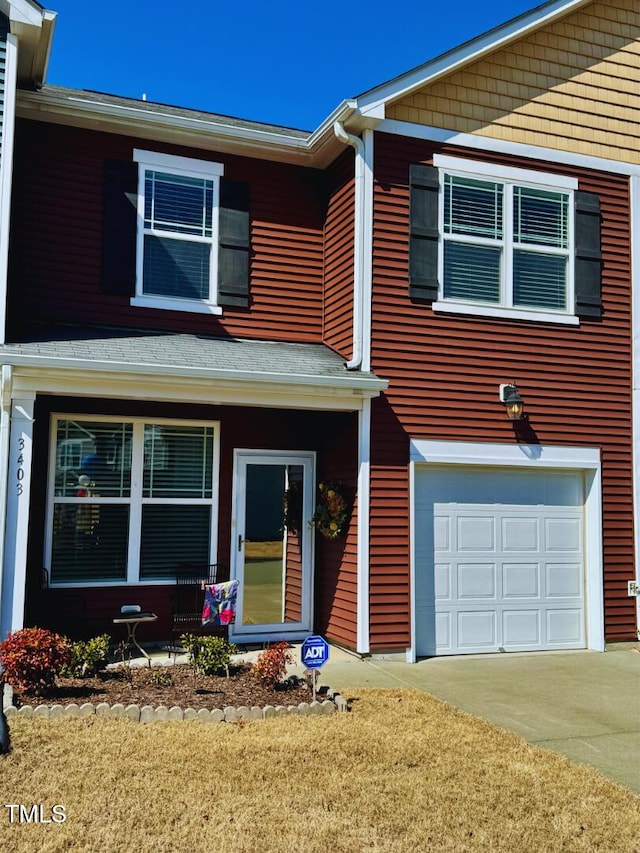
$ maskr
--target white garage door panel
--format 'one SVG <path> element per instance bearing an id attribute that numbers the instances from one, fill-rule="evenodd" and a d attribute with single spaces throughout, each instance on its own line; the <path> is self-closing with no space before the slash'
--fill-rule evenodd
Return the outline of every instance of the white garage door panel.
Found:
<path id="1" fill-rule="evenodd" d="M 492 650 L 497 646 L 496 613 L 494 609 L 479 611 L 462 610 L 457 613 L 457 644 L 460 650 Z"/>
<path id="2" fill-rule="evenodd" d="M 503 636 L 503 648 L 523 647 L 538 648 L 542 642 L 541 625 L 541 615 L 539 610 L 526 611 L 521 609 L 513 611 L 504 609 L 502 614 Z"/>
<path id="3" fill-rule="evenodd" d="M 517 563 L 505 562 L 502 567 L 503 573 L 503 596 L 504 600 L 525 598 L 532 599 L 538 599 L 540 595 L 540 563 Z"/>
<path id="4" fill-rule="evenodd" d="M 419 470 L 416 475 L 415 553 L 416 557 L 416 650 L 418 655 L 449 654 L 504 650 L 534 650 L 584 647 L 583 485 L 579 473 L 475 469 Z"/>

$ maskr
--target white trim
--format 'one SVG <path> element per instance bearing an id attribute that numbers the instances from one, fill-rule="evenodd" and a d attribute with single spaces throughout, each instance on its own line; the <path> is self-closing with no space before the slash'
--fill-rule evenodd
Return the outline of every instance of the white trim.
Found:
<path id="1" fill-rule="evenodd" d="M 363 204 L 364 204 L 363 225 L 362 311 L 362 362 L 361 369 L 366 372 L 371 370 L 372 305 L 373 273 L 373 221 L 374 199 L 374 167 L 375 139 L 373 130 L 365 129 L 362 136 L 364 145 Z"/>
<path id="2" fill-rule="evenodd" d="M 224 165 L 220 163 L 138 149 L 134 149 L 133 160 L 139 164 L 137 190 L 136 280 L 135 295 L 130 301 L 131 306 L 197 313 L 222 314 L 222 309 L 217 305 L 218 289 L 218 254 L 219 232 L 220 178 L 224 173 Z M 145 221 L 146 178 L 147 171 L 161 171 L 179 177 L 195 178 L 212 183 L 211 237 L 183 234 L 177 230 L 157 231 L 146 226 Z M 174 239 L 180 242 L 197 242 L 209 247 L 209 264 L 208 297 L 201 299 L 183 298 L 144 292 L 144 256 L 145 238 L 148 234 L 163 239 Z"/>
<path id="3" fill-rule="evenodd" d="M 446 311 L 451 304 L 453 313 L 471 314 L 537 321 L 544 321 L 553 317 L 552 322 L 577 325 L 579 321 L 571 309 L 575 306 L 574 263 L 575 226 L 574 193 L 578 185 L 577 179 L 524 169 L 434 154 L 433 165 L 439 169 L 438 246 L 438 264 L 439 300 L 431 307 L 437 311 Z M 503 193 L 501 200 L 503 219 L 501 236 L 493 238 L 452 233 L 446 230 L 446 180 L 448 176 L 465 180 L 486 180 L 501 186 Z M 454 244 L 487 246 L 500 253 L 499 286 L 499 302 L 479 302 L 469 298 L 446 297 L 445 292 L 445 246 L 450 242 Z M 523 187 L 563 196 L 566 202 L 567 246 L 549 246 L 533 243 L 520 243 L 515 240 L 514 205 L 515 189 Z M 542 306 L 519 306 L 514 304 L 514 258 L 519 250 L 546 256 L 553 255 L 564 259 L 565 271 L 564 306 L 560 309 L 553 309 Z"/>
<path id="4" fill-rule="evenodd" d="M 11 200 L 13 167 L 17 67 L 18 61 L 18 42 L 14 35 L 8 33 L 6 47 L 6 63 L 4 87 L 4 112 L 2 132 L 0 143 L 1 158 L 0 163 L 0 343 L 5 344 L 8 289 L 8 265 Z"/>
<path id="5" fill-rule="evenodd" d="M 359 654 L 367 654 L 370 650 L 370 498 L 370 455 L 371 433 L 371 402 L 366 400 L 358 419 L 358 466 L 357 489 L 358 502 L 357 519 L 357 628 L 356 649 Z"/>
<path id="6" fill-rule="evenodd" d="M 412 502 L 410 508 L 410 525 L 415 527 L 415 482 L 416 466 L 422 463 L 434 465 L 470 465 L 514 467 L 526 469 L 562 469 L 585 472 L 585 525 L 586 629 L 587 647 L 592 650 L 605 651 L 604 626 L 601 461 L 599 448 L 462 442 L 415 439 L 410 442 L 410 491 Z M 416 563 L 415 543 L 412 535 L 410 561 L 412 596 L 414 595 Z M 412 646 L 408 653 L 415 660 L 415 598 L 411 598 L 412 637 Z"/>
<path id="7" fill-rule="evenodd" d="M 580 320 L 578 316 L 565 313 L 537 311 L 530 309 L 520 309 L 513 307 L 503 307 L 499 305 L 490 305 L 486 303 L 475 303 L 470 301 L 462 302 L 456 302 L 452 300 L 438 300 L 431 305 L 433 311 L 435 312 L 494 317 L 526 321 L 545 322 L 568 325 L 580 325 Z"/>
<path id="8" fill-rule="evenodd" d="M 0 609 L 2 618 L 0 636 L 4 639 L 9 631 L 14 631 L 23 627 L 26 590 L 26 573 L 30 499 L 32 472 L 32 448 L 35 395 L 22 395 L 11 400 L 7 502 L 6 514 L 2 596 Z"/>
<path id="9" fill-rule="evenodd" d="M 537 184 L 541 189 L 558 190 L 577 190 L 579 185 L 577 178 L 563 175 L 543 172 L 517 167 L 503 165 L 434 153 L 433 158 L 433 165 L 444 170 L 467 174 L 471 177 L 483 176 L 503 182 L 510 182 L 516 184 Z"/>
<path id="10" fill-rule="evenodd" d="M 165 170 L 172 173 L 198 177 L 206 177 L 210 178 L 219 177 L 224 174 L 224 164 L 216 162 L 178 156 L 140 149 L 134 149 L 132 160 L 152 170 Z"/>
<path id="11" fill-rule="evenodd" d="M 140 295 L 130 298 L 130 305 L 134 307 L 153 308 L 152 309 L 178 311 L 188 313 L 199 313 L 213 315 L 222 315 L 223 311 L 221 307 L 216 304 L 209 302 L 186 299 L 180 299 L 176 297 L 167 297 L 147 295 Z"/>
<path id="12" fill-rule="evenodd" d="M 453 130 L 390 119 L 386 119 L 377 125 L 376 131 L 405 137 L 437 142 L 478 150 L 486 153 L 491 152 L 509 155 L 567 166 L 572 166 L 624 175 L 640 175 L 640 164 L 631 164 L 627 162 L 576 153 L 562 149 L 557 149 L 498 139 L 477 134 L 463 133 Z"/>
<path id="13" fill-rule="evenodd" d="M 343 101 L 315 131 L 308 133 L 281 127 L 250 125 L 215 115 L 203 118 L 198 115 L 168 113 L 162 112 L 163 105 L 139 106 L 132 100 L 128 103 L 109 103 L 91 98 L 89 93 L 78 90 L 72 93 L 47 91 L 35 92 L 19 90 L 18 115 L 36 120 L 70 123 L 80 127 L 103 130 L 108 128 L 137 139 L 146 138 L 209 150 L 216 153 L 246 154 L 268 160 L 324 167 L 330 164 L 341 151 L 341 146 L 335 137 L 333 127 L 335 121 L 345 121 L 355 113 L 355 101 Z"/>
<path id="14" fill-rule="evenodd" d="M 409 467 L 409 523 L 410 587 L 409 595 L 410 613 L 410 645 L 406 652 L 406 663 L 415 663 L 417 659 L 417 642 L 416 615 L 415 611 L 416 605 L 416 537 L 415 532 L 416 524 L 415 520 L 416 512 L 416 460 L 410 458 Z"/>
<path id="15" fill-rule="evenodd" d="M 3 639 L 2 627 L 5 623 L 5 618 L 2 600 L 3 579 L 5 571 L 9 571 L 11 567 L 5 566 L 5 560 L 7 521 L 7 504 L 10 451 L 11 406 L 12 388 L 12 367 L 2 364 L 0 395 L 0 544 L 0 639 Z"/>
<path id="16" fill-rule="evenodd" d="M 268 381 L 236 381 L 231 373 L 225 380 L 203 377 L 168 375 L 145 376 L 143 372 L 136 374 L 134 369 L 121 373 L 106 373 L 29 368 L 14 368 L 14 380 L 16 391 L 105 398 L 143 400 L 214 405 L 240 405 L 252 408 L 258 407 L 336 411 L 357 411 L 361 409 L 363 400 L 371 396 L 378 396 L 380 391 L 356 385 L 334 385 L 327 383 L 326 387 L 305 384 L 303 380 L 286 385 Z"/>
<path id="17" fill-rule="evenodd" d="M 630 220 L 631 246 L 631 284 L 632 306 L 632 444 L 634 511 L 635 581 L 640 584 L 640 176 L 632 176 L 630 180 Z M 636 599 L 636 630 L 640 629 L 640 595 Z"/>
<path id="18" fill-rule="evenodd" d="M 234 643 L 270 641 L 275 636 L 294 640 L 308 637 L 313 625 L 314 573 L 314 537 L 309 525 L 313 511 L 313 498 L 315 493 L 316 471 L 316 452 L 235 448 L 233 452 L 233 477 L 229 566 L 231 579 L 243 580 L 244 556 L 240 557 L 237 546 L 239 534 L 244 537 L 244 525 L 246 509 L 246 470 L 248 464 L 301 465 L 304 471 L 303 503 L 301 531 L 303 547 L 303 589 L 301 618 L 299 622 L 284 622 L 254 625 L 243 625 L 238 621 L 229 626 L 229 640 Z M 237 615 L 241 618 L 243 599 L 242 582 L 238 591 Z"/>
<path id="19" fill-rule="evenodd" d="M 165 579 L 145 579 L 139 577 L 140 541 L 142 513 L 142 507 L 148 505 L 190 505 L 207 506 L 211 507 L 209 561 L 214 563 L 218 541 L 220 446 L 220 421 L 216 420 L 144 417 L 60 412 L 51 412 L 50 421 L 48 471 L 43 564 L 49 572 L 51 588 L 166 585 L 172 582 Z M 53 543 L 53 528 L 54 508 L 56 504 L 77 504 L 77 498 L 54 497 L 57 444 L 57 423 L 62 420 L 73 420 L 117 424 L 127 423 L 132 425 L 131 445 L 132 457 L 129 496 L 120 498 L 97 497 L 93 501 L 100 505 L 127 505 L 130 509 L 126 577 L 122 579 L 86 580 L 56 582 L 51 575 L 51 559 Z M 144 428 L 146 424 L 174 426 L 193 426 L 210 428 L 213 432 L 213 439 L 211 479 L 212 498 L 168 499 L 144 498 L 143 493 L 143 454 Z"/>
<path id="20" fill-rule="evenodd" d="M 388 102 L 398 100 L 446 75 L 487 55 L 517 40 L 592 1 L 590 0 L 557 0 L 537 7 L 411 71 L 406 73 L 363 94 L 356 99 L 357 107 L 363 115 L 373 114 L 380 115 L 380 109 Z"/>
<path id="21" fill-rule="evenodd" d="M 258 373 L 239 369 L 218 369 L 214 367 L 180 366 L 163 363 L 142 363 L 94 360 L 68 357 L 51 357 L 4 352 L 2 362 L 24 370 L 23 376 L 27 376 L 33 367 L 35 379 L 38 371 L 44 372 L 50 370 L 62 375 L 61 380 L 72 382 L 85 372 L 97 381 L 129 375 L 133 379 L 145 377 L 150 381 L 187 381 L 194 379 L 207 383 L 207 388 L 211 389 L 213 381 L 251 384 L 258 394 L 262 387 L 279 385 L 312 393 L 314 389 L 331 389 L 331 393 L 346 392 L 352 394 L 360 390 L 366 395 L 376 396 L 388 386 L 388 382 L 377 377 L 365 376 L 345 371 L 344 377 L 315 375 L 302 373 L 295 374 L 271 372 Z M 41 383 L 37 390 L 47 390 L 48 385 Z"/>

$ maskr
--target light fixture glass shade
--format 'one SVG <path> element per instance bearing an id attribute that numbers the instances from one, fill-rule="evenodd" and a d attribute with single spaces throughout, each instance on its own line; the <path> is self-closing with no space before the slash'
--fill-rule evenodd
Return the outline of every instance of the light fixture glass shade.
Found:
<path id="1" fill-rule="evenodd" d="M 502 397 L 508 418 L 514 421 L 523 419 L 524 411 L 524 400 L 520 395 L 517 386 L 514 384 L 503 386 Z"/>
<path id="2" fill-rule="evenodd" d="M 508 401 L 506 404 L 506 409 L 507 415 L 510 420 L 521 420 L 523 413 L 523 404 L 521 400 L 519 401 Z"/>

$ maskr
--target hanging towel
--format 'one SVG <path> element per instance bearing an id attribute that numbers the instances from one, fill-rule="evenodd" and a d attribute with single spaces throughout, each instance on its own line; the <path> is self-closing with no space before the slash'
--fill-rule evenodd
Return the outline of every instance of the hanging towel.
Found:
<path id="1" fill-rule="evenodd" d="M 225 626 L 234 622 L 235 616 L 237 592 L 239 584 L 238 579 L 226 582 L 214 584 L 205 586 L 205 597 L 202 615 L 202 625 Z"/>

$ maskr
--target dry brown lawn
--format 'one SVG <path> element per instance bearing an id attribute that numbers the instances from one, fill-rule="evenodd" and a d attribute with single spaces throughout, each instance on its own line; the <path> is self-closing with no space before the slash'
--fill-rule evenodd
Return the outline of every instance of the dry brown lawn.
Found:
<path id="1" fill-rule="evenodd" d="M 580 767 L 417 691 L 395 690 L 353 690 L 352 713 L 329 717 L 287 717 L 242 725 L 186 723 L 137 724 L 99 718 L 50 722 L 12 718 L 13 753 L 0 761 L 0 850 L 20 853 L 73 850 L 100 853 L 115 851 L 259 851 L 263 853 L 292 853 L 448 851 L 502 851 L 530 853 L 565 851 L 640 852 L 640 798 L 587 768 Z M 65 805 L 67 819 L 63 824 L 10 824 L 7 804 L 43 804 L 46 817 L 54 804 Z"/>

